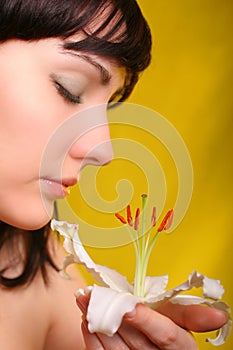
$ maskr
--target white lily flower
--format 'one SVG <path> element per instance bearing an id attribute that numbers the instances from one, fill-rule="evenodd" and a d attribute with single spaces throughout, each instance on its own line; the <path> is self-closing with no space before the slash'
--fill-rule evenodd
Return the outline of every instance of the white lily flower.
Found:
<path id="1" fill-rule="evenodd" d="M 228 321 L 221 329 L 217 331 L 217 337 L 213 339 L 208 338 L 207 341 L 216 346 L 224 343 L 231 330 L 232 321 L 230 308 L 225 302 L 219 301 L 224 293 L 224 289 L 218 280 L 211 279 L 195 271 L 190 274 L 187 281 L 166 292 L 166 288 L 168 280 L 168 275 L 152 277 L 146 276 L 146 272 L 150 253 L 156 241 L 161 233 L 170 227 L 173 214 L 172 210 L 168 212 L 152 239 L 150 240 L 151 231 L 146 235 L 142 235 L 141 240 L 139 233 L 139 209 L 137 210 L 134 224 L 131 215 L 130 208 L 128 205 L 127 210 L 127 222 L 121 215 L 116 214 L 117 218 L 125 224 L 128 222 L 130 228 L 135 231 L 137 236 L 134 244 L 137 256 L 137 262 L 135 278 L 133 285 L 129 284 L 126 278 L 116 271 L 104 266 L 95 264 L 87 253 L 82 244 L 79 237 L 77 224 L 70 224 L 64 221 L 58 221 L 53 219 L 51 223 L 51 228 L 59 232 L 64 238 L 64 248 L 69 254 L 64 260 L 62 273 L 65 278 L 69 278 L 66 270 L 67 266 L 74 263 L 82 264 L 86 267 L 87 271 L 91 273 L 99 285 L 89 286 L 85 290 L 81 289 L 77 290 L 75 294 L 77 298 L 81 294 L 90 294 L 90 300 L 87 312 L 86 318 L 88 322 L 88 328 L 91 333 L 98 332 L 111 336 L 117 331 L 121 324 L 123 316 L 127 313 L 133 311 L 137 303 L 143 303 L 147 305 L 151 308 L 155 309 L 165 301 L 169 300 L 173 303 L 177 303 L 185 305 L 194 304 L 205 304 L 223 311 L 227 313 L 228 317 Z M 195 288 L 201 287 L 203 291 L 203 297 L 187 295 L 179 295 L 179 293 Z M 146 196 L 143 195 L 142 228 L 144 225 Z M 152 230 L 156 223 L 154 208 L 152 216 Z"/>

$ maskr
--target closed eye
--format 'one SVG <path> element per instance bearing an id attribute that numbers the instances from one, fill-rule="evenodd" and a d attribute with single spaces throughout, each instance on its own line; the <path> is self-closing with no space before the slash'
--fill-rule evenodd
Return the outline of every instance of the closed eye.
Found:
<path id="1" fill-rule="evenodd" d="M 57 81 L 53 81 L 53 83 L 57 91 L 65 100 L 67 102 L 74 104 L 80 104 L 82 103 L 82 99 L 80 95 L 77 96 L 72 94 L 65 88 L 59 83 Z"/>

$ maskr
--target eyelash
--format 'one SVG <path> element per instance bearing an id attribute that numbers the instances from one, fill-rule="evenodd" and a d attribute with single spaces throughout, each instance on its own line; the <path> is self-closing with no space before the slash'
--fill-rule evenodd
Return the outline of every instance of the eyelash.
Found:
<path id="1" fill-rule="evenodd" d="M 81 96 L 76 96 L 72 94 L 67 90 L 59 83 L 58 82 L 54 82 L 55 87 L 57 91 L 65 100 L 67 102 L 74 104 L 81 104 L 82 102 Z"/>

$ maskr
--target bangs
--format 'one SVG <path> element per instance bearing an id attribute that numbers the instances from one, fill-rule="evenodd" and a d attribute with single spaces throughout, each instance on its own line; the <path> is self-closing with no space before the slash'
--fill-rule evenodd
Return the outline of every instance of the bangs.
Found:
<path id="1" fill-rule="evenodd" d="M 113 1 L 99 1 L 97 6 L 91 7 L 88 1 L 88 7 L 83 9 L 83 15 L 77 19 L 81 22 L 81 27 L 77 21 L 71 31 L 64 33 L 66 38 L 76 33 L 82 32 L 84 39 L 80 41 L 66 43 L 64 48 L 75 50 L 84 50 L 88 48 L 88 51 L 93 51 L 98 54 L 110 57 L 116 58 L 121 65 L 133 71 L 138 72 L 142 71 L 150 64 L 150 56 L 151 42 L 150 31 L 147 24 L 144 19 L 139 8 L 134 1 L 117 1 L 113 3 Z"/>
<path id="2" fill-rule="evenodd" d="M 135 0 L 39 0 L 7 0 L 1 1 L 0 24 L 0 42 L 12 38 L 18 38 L 24 40 L 37 40 L 52 37 L 61 37 L 64 41 L 64 49 L 70 50 L 91 52 L 106 57 L 112 58 L 121 66 L 126 68 L 127 76 L 124 89 L 120 101 L 124 100 L 128 97 L 137 81 L 139 73 L 145 69 L 149 64 L 151 59 L 151 36 L 149 27 L 142 14 L 140 9 Z"/>
<path id="3" fill-rule="evenodd" d="M 88 1 L 88 7 L 84 7 L 82 16 L 78 20 L 82 22 L 81 26 L 75 24 L 73 29 L 63 36 L 67 39 L 64 45 L 64 49 L 79 51 L 86 51 L 114 59 L 121 66 L 126 68 L 126 78 L 123 90 L 117 102 L 124 101 L 130 95 L 138 79 L 139 73 L 146 69 L 151 60 L 151 39 L 150 30 L 140 10 L 135 1 L 103 1 L 99 1 L 97 6 L 91 7 Z M 79 33 L 83 34 L 83 40 L 74 41 L 71 36 Z"/>

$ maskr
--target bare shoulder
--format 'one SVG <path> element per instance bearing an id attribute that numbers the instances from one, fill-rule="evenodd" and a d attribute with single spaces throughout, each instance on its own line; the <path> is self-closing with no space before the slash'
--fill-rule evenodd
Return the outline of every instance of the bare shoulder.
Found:
<path id="1" fill-rule="evenodd" d="M 71 270 L 72 280 L 65 280 L 51 267 L 47 267 L 49 284 L 46 286 L 43 280 L 41 273 L 38 273 L 32 283 L 24 287 L 20 287 L 12 289 L 0 288 L 0 349 L 11 350 L 19 349 L 28 350 L 71 350 L 84 349 L 80 326 L 81 324 L 81 315 L 75 301 L 74 293 L 77 288 L 84 286 L 84 282 L 76 266 Z M 55 241 L 55 249 L 53 249 L 53 257 L 57 265 L 61 264 L 62 259 L 65 255 L 62 249 Z"/>
<path id="2" fill-rule="evenodd" d="M 47 307 L 47 295 L 42 279 L 39 274 L 30 285 L 23 287 L 19 287 L 11 289 L 1 288 L 0 291 L 0 349 L 10 350 L 19 349 L 23 349 L 28 350 L 32 349 L 39 350 L 43 349 L 44 340 L 49 328 L 49 311 Z"/>

